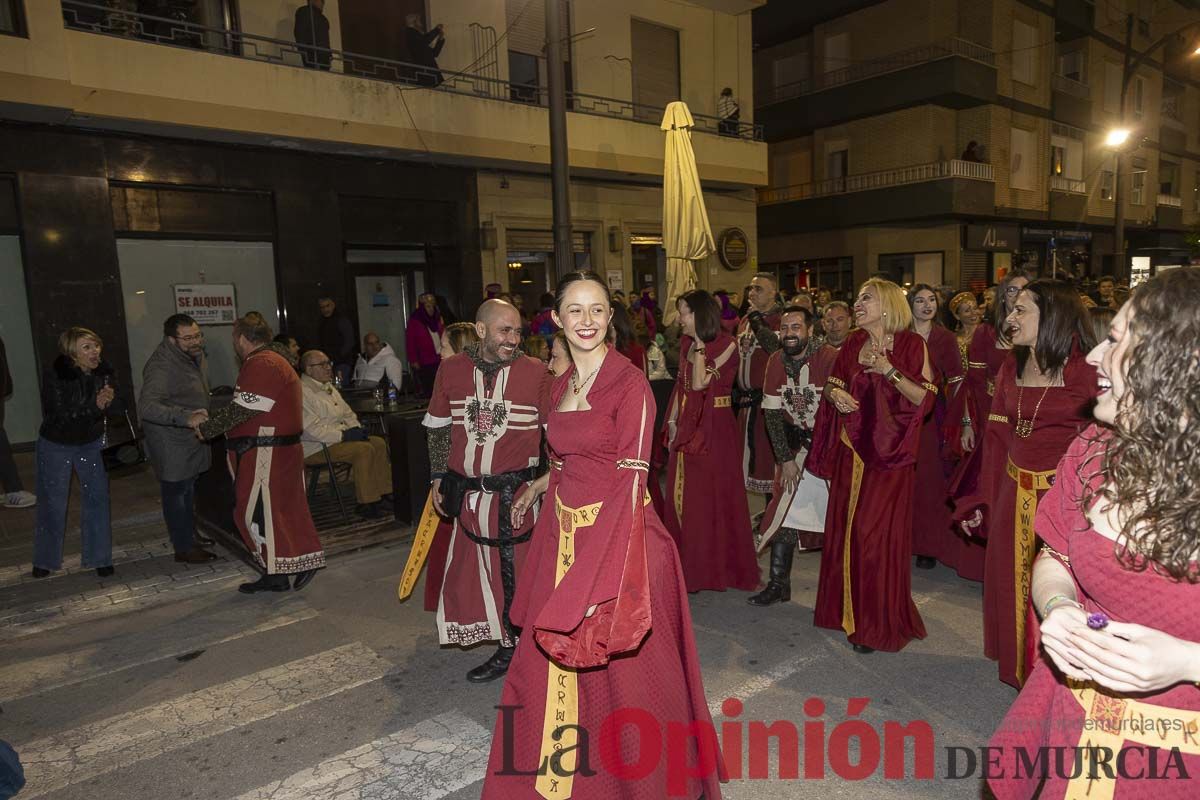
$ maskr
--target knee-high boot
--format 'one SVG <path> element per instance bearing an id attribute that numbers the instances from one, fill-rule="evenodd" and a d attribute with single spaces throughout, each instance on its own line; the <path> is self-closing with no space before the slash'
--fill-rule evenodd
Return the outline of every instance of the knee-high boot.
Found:
<path id="1" fill-rule="evenodd" d="M 771 545 L 770 572 L 769 582 L 763 591 L 749 598 L 747 602 L 752 605 L 759 606 L 765 606 L 790 600 L 790 576 L 796 544 L 792 542 L 775 540 Z"/>

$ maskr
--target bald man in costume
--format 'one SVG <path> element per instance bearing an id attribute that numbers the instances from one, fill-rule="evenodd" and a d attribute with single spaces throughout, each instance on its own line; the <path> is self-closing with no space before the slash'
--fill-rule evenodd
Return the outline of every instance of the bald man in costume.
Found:
<path id="1" fill-rule="evenodd" d="M 551 377 L 543 363 L 524 355 L 520 349 L 522 323 L 518 310 L 508 302 L 490 298 L 479 307 L 475 323 L 480 342 L 441 362 L 424 422 L 429 446 L 434 507 L 442 516 L 454 520 L 444 574 L 427 578 L 442 581 L 437 616 L 440 643 L 468 647 L 484 641 L 499 641 L 499 648 L 485 663 L 467 672 L 467 679 L 478 684 L 506 675 L 516 643 L 516 633 L 508 617 L 517 577 L 536 515 L 528 514 L 519 527 L 512 526 L 511 503 L 539 475 L 542 433 L 549 412 Z"/>

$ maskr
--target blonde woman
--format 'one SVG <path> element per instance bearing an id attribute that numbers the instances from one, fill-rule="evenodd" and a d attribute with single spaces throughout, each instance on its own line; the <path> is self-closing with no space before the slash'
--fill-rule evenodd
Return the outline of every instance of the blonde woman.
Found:
<path id="1" fill-rule="evenodd" d="M 62 568 L 67 509 L 73 473 L 79 476 L 82 500 L 81 531 L 82 540 L 81 563 L 86 568 L 95 568 L 99 577 L 113 575 L 108 477 L 102 460 L 106 414 L 124 412 L 125 400 L 117 396 L 113 368 L 101 358 L 103 342 L 95 332 L 83 327 L 71 327 L 58 338 L 60 354 L 44 376 L 42 391 L 43 417 L 36 449 L 38 503 L 32 576 L 38 579 Z"/>

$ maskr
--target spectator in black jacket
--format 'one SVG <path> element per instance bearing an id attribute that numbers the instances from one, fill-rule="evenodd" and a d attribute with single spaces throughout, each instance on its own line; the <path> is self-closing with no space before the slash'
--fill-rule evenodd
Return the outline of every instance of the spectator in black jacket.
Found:
<path id="1" fill-rule="evenodd" d="M 12 456 L 11 446 L 4 429 L 5 403 L 12 394 L 14 388 L 7 360 L 4 342 L 0 338 L 0 490 L 0 505 L 13 508 L 23 508 L 36 504 L 36 496 L 25 491 Z"/>
<path id="2" fill-rule="evenodd" d="M 351 321 L 337 309 L 336 303 L 332 297 L 326 296 L 318 299 L 318 305 L 321 316 L 318 329 L 318 337 L 319 349 L 328 355 L 334 366 L 334 372 L 340 386 L 348 385 L 356 359 L 357 349 L 357 341 Z"/>
<path id="3" fill-rule="evenodd" d="M 87 328 L 71 327 L 59 337 L 60 355 L 44 375 L 42 389 L 43 420 L 37 444 L 37 487 L 40 501 L 37 512 L 32 576 L 36 578 L 44 577 L 62 567 L 65 526 L 72 473 L 78 474 L 82 497 L 81 533 L 82 543 L 81 563 L 86 568 L 95 568 L 99 577 L 113 575 L 108 476 L 103 463 L 102 450 L 106 443 L 106 414 L 125 412 L 126 402 L 116 394 L 115 376 L 110 365 L 101 359 L 102 342 L 99 336 Z"/>
<path id="4" fill-rule="evenodd" d="M 301 56 L 306 67 L 329 70 L 331 63 L 330 40 L 330 23 L 323 13 L 326 0 L 307 0 L 306 4 L 299 7 L 295 12 L 294 29 L 294 40 L 300 47 Z"/>
<path id="5" fill-rule="evenodd" d="M 421 86 L 433 87 L 442 84 L 443 78 L 436 60 L 445 44 L 444 28 L 440 24 L 430 31 L 424 32 L 420 14 L 409 14 L 406 18 L 406 24 L 404 32 L 404 39 L 410 63 L 422 68 L 413 72 L 412 81 Z"/>

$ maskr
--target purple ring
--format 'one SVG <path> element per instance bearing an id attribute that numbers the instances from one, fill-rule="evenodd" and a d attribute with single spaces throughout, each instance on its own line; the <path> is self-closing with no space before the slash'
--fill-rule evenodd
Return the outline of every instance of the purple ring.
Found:
<path id="1" fill-rule="evenodd" d="M 1101 612 L 1088 613 L 1086 622 L 1089 628 L 1096 630 L 1104 629 L 1110 622 L 1109 617 Z"/>

